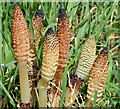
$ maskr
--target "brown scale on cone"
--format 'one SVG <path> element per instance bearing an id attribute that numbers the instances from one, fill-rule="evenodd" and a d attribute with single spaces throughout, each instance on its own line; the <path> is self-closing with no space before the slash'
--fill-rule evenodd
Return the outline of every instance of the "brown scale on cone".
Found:
<path id="1" fill-rule="evenodd" d="M 21 10 L 17 4 L 15 4 L 14 12 L 13 16 L 11 29 L 13 30 L 11 30 L 12 38 L 13 48 L 16 60 L 18 60 L 27 61 L 29 57 L 29 47 L 30 49 L 29 44 L 29 35 L 25 19 Z"/>
<path id="2" fill-rule="evenodd" d="M 41 77 L 44 79 L 48 81 L 53 79 L 54 76 L 57 68 L 59 53 L 59 44 L 58 39 L 55 34 L 53 30 L 51 29 L 53 28 L 49 28 L 46 33 L 44 38 L 43 47 L 43 57 L 41 71 Z"/>
<path id="3" fill-rule="evenodd" d="M 88 100 L 86 104 L 86 106 L 90 106 L 93 105 L 95 90 L 97 90 L 97 102 L 102 95 L 102 91 L 104 90 L 105 85 L 108 72 L 108 64 L 109 66 L 108 57 L 108 51 L 107 47 L 104 47 L 96 59 L 91 70 L 90 75 L 88 82 L 88 86 L 87 93 Z"/>
<path id="4" fill-rule="evenodd" d="M 57 81 L 60 82 L 61 85 L 62 77 L 62 72 L 64 71 L 64 67 L 68 66 L 67 65 L 67 61 L 68 61 L 67 57 L 69 56 L 68 51 L 69 53 L 70 43 L 70 31 L 68 19 L 67 15 L 64 9 L 62 8 L 60 8 L 58 19 L 57 32 L 57 36 L 59 40 L 59 59 L 57 71 L 55 75 L 55 80 L 59 80 Z"/>

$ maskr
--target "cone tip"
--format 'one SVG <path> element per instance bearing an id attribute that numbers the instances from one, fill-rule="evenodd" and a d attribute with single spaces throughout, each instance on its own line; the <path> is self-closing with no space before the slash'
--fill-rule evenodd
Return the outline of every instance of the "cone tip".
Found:
<path id="1" fill-rule="evenodd" d="M 42 9 L 40 9 L 36 11 L 35 16 L 35 17 L 37 16 L 41 17 L 39 16 L 43 15 L 43 13 Z"/>
<path id="2" fill-rule="evenodd" d="M 48 35 L 55 34 L 52 28 L 50 28 L 46 31 L 45 36 Z"/>

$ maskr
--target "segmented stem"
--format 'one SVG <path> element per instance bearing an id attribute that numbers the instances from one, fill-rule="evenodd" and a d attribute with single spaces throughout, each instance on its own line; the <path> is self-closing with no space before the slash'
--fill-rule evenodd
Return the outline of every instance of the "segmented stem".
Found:
<path id="1" fill-rule="evenodd" d="M 25 19 L 21 10 L 17 4 L 15 4 L 13 16 L 12 23 L 11 31 L 12 37 L 13 48 L 16 60 L 18 60 L 19 71 L 20 85 L 21 95 L 21 99 L 23 103 L 30 103 L 30 93 L 29 89 L 28 76 L 27 67 L 27 63 L 29 56 L 29 35 Z"/>

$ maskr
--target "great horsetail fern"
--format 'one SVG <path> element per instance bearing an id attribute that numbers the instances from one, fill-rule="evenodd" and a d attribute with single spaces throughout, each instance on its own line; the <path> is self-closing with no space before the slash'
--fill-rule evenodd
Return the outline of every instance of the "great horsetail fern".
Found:
<path id="1" fill-rule="evenodd" d="M 16 60 L 18 60 L 19 71 L 20 85 L 21 95 L 21 99 L 23 104 L 30 103 L 30 98 L 29 85 L 28 78 L 27 65 L 27 61 L 29 57 L 29 50 L 30 48 L 29 43 L 29 39 L 30 33 L 29 35 L 25 19 L 21 10 L 17 4 L 15 4 L 13 16 L 12 23 L 11 31 L 12 37 L 13 48 Z"/>
<path id="2" fill-rule="evenodd" d="M 69 56 L 68 51 L 69 53 L 70 43 L 70 30 L 69 26 L 68 17 L 64 9 L 61 7 L 59 11 L 58 21 L 57 28 L 57 36 L 59 40 L 59 57 L 58 66 L 55 76 L 54 81 L 56 86 L 61 89 L 62 78 L 63 70 L 64 72 L 64 67 L 68 66 L 67 65 L 67 61 L 68 61 L 67 57 Z M 52 106 L 54 107 L 58 107 L 59 105 L 60 96 L 55 98 L 57 99 L 53 101 L 55 101 Z M 59 90 L 58 92 L 54 90 L 55 92 L 59 93 Z"/>
<path id="3" fill-rule="evenodd" d="M 39 95 L 40 107 L 47 107 L 47 82 L 53 79 L 54 76 L 56 72 L 58 62 L 59 52 L 59 44 L 58 39 L 55 34 L 53 30 L 51 29 L 53 28 L 49 28 L 46 33 L 44 38 L 43 47 L 43 57 L 41 71 L 41 79 L 38 84 Z"/>
<path id="4" fill-rule="evenodd" d="M 34 88 L 38 87 L 36 85 L 37 81 L 36 79 L 39 69 L 37 66 L 37 64 L 36 51 L 35 46 L 33 40 L 32 34 L 30 30 L 30 36 L 31 34 L 30 41 L 30 51 L 28 63 L 27 65 L 28 65 L 29 82 L 30 86 L 31 97 L 33 98 L 31 100 L 34 104 L 35 98 L 35 93 Z M 34 33 L 36 45 L 37 50 L 38 49 L 38 45 L 41 37 L 41 35 L 39 31 L 43 31 L 43 22 L 44 18 L 43 13 L 41 9 L 39 9 L 39 11 L 38 9 L 33 17 L 33 21 L 32 19 Z"/>
<path id="5" fill-rule="evenodd" d="M 94 98 L 95 94 L 95 91 L 97 91 L 97 102 L 102 95 L 102 91 L 104 90 L 105 85 L 108 72 L 108 64 L 109 66 L 108 57 L 108 51 L 107 47 L 104 47 L 96 59 L 91 70 L 90 75 L 88 82 L 87 96 L 88 100 L 86 104 L 87 107 L 92 107 L 93 105 Z"/>
<path id="6" fill-rule="evenodd" d="M 87 74 L 88 76 L 88 74 L 91 69 L 95 59 L 96 54 L 95 56 L 96 52 L 96 46 L 95 39 L 94 35 L 91 35 L 85 43 L 83 47 L 82 51 L 80 55 L 80 60 L 79 58 L 78 66 L 76 72 L 76 74 L 79 78 L 84 79 Z"/>
<path id="7" fill-rule="evenodd" d="M 72 77 L 74 76 L 69 76 L 73 78 L 70 78 L 70 80 L 69 87 L 65 90 L 67 91 L 65 92 L 70 94 L 66 94 L 65 101 L 65 105 L 68 106 L 73 103 L 73 102 L 77 96 L 79 92 L 79 89 L 83 81 L 81 80 L 85 78 L 85 76 L 89 74 L 89 72 L 91 69 L 95 59 L 96 47 L 95 39 L 94 35 L 91 35 L 87 40 L 84 45 L 82 49 L 82 51 L 80 55 L 80 59 L 79 60 L 77 69 L 75 78 Z"/>

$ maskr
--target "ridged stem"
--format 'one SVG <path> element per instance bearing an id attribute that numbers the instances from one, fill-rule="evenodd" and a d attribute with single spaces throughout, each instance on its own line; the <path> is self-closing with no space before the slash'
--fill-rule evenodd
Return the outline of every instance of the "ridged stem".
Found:
<path id="1" fill-rule="evenodd" d="M 23 61 L 25 62 L 18 60 L 19 72 L 20 85 L 21 95 L 21 99 L 23 103 L 30 103 L 30 97 L 29 84 L 28 79 L 27 66 L 27 62 Z"/>
<path id="2" fill-rule="evenodd" d="M 47 107 L 47 80 L 46 80 L 42 78 L 43 79 L 40 79 L 38 84 L 39 98 L 39 107 Z"/>

